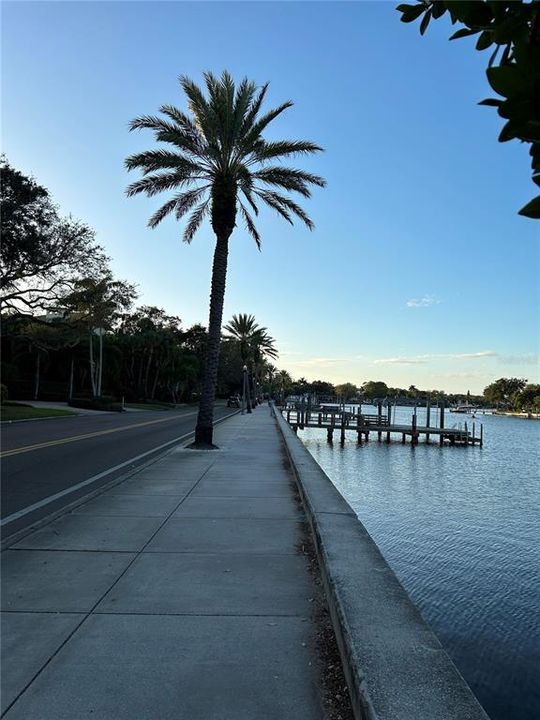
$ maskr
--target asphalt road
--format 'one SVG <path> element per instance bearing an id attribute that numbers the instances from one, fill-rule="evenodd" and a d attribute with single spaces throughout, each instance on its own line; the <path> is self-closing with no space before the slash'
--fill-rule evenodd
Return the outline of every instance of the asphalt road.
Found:
<path id="1" fill-rule="evenodd" d="M 2 538 L 7 537 L 129 471 L 166 448 L 160 447 L 174 440 L 187 440 L 195 425 L 197 411 L 194 406 L 177 411 L 145 411 L 122 414 L 117 413 L 49 419 L 1 425 L 1 461 L 2 471 L 1 496 Z M 231 414 L 233 410 L 218 405 L 215 409 L 215 420 Z"/>

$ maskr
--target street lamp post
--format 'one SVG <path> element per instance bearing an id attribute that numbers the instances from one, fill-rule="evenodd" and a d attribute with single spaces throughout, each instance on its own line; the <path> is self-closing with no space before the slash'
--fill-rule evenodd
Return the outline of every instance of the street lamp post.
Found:
<path id="1" fill-rule="evenodd" d="M 244 412 L 245 407 L 248 414 L 252 412 L 251 408 L 249 388 L 248 374 L 248 370 L 247 365 L 243 365 L 243 384 L 242 407 L 242 415 Z"/>

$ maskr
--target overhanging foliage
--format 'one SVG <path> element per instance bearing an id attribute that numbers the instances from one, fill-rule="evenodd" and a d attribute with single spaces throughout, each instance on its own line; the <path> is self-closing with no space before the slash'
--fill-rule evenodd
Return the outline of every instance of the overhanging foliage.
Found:
<path id="1" fill-rule="evenodd" d="M 401 14 L 401 22 L 410 23 L 420 19 L 420 34 L 425 34 L 431 20 L 436 20 L 448 13 L 452 23 L 462 26 L 450 36 L 451 40 L 477 35 L 476 49 L 480 51 L 490 49 L 491 53 L 488 61 L 487 78 L 491 88 L 501 97 L 484 99 L 480 104 L 496 107 L 499 115 L 506 121 L 499 135 L 499 141 L 504 142 L 514 139 L 530 144 L 530 151 L 533 182 L 540 187 L 540 1 L 525 2 L 521 0 L 423 0 L 414 4 L 401 4 L 396 8 Z M 540 219 L 540 194 L 520 209 L 519 214 L 534 219 Z"/>

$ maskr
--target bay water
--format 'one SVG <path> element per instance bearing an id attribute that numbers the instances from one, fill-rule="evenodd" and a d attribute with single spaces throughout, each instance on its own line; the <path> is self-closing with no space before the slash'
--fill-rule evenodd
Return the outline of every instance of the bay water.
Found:
<path id="1" fill-rule="evenodd" d="M 355 432 L 348 432 L 345 443 L 327 444 L 325 430 L 305 429 L 298 436 L 356 512 L 425 619 L 429 623 L 492 720 L 539 720 L 540 710 L 540 421 L 479 413 L 475 422 L 484 424 L 484 447 L 439 447 L 437 438 L 430 444 L 402 445 L 397 434 L 390 444 L 378 443 L 373 432 L 368 443 L 357 445 Z M 411 424 L 412 408 L 395 408 L 392 421 Z M 446 413 L 447 428 L 467 421 L 471 427 L 471 417 Z M 418 408 L 418 426 L 425 424 L 425 409 Z M 363 412 L 374 413 L 376 409 L 364 405 Z"/>

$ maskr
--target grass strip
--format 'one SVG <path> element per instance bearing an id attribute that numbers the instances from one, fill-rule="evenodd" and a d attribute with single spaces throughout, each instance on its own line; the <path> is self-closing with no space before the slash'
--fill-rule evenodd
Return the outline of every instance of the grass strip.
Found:
<path id="1" fill-rule="evenodd" d="M 26 406 L 9 405 L 7 406 L 2 406 L 0 410 L 0 417 L 1 421 L 9 421 L 31 419 L 76 415 L 76 413 L 67 410 L 52 408 L 37 408 Z"/>

